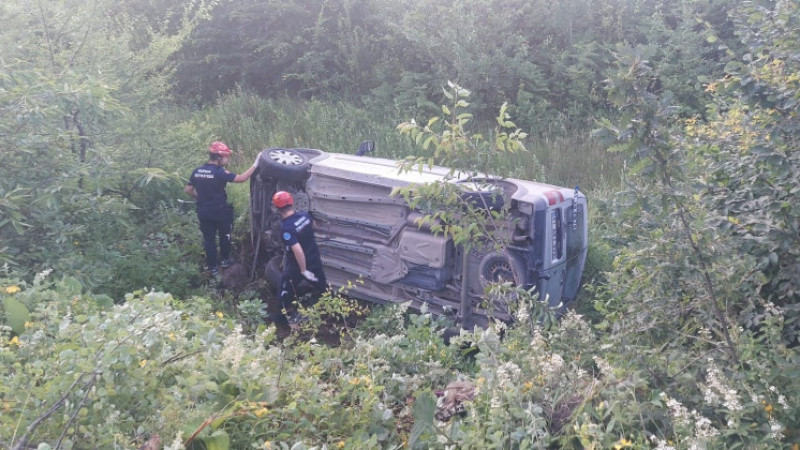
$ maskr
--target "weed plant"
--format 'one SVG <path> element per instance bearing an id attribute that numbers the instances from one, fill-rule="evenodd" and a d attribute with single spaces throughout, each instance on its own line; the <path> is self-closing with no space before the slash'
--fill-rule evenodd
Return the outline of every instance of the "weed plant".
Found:
<path id="1" fill-rule="evenodd" d="M 0 443 L 8 447 L 137 448 L 157 434 L 166 449 L 205 448 L 629 448 L 777 448 L 797 442 L 798 393 L 795 352 L 780 344 L 781 313 L 776 312 L 763 322 L 758 335 L 746 330 L 735 333 L 748 362 L 734 371 L 715 362 L 714 354 L 699 362 L 694 353 L 676 354 L 669 362 L 632 342 L 601 334 L 581 317 L 570 312 L 558 322 L 541 322 L 524 304 L 515 306 L 516 325 L 493 324 L 487 329 L 464 330 L 447 343 L 443 338 L 448 321 L 425 312 L 409 313 L 399 306 L 385 308 L 380 319 L 364 321 L 368 329 L 343 329 L 350 338 L 335 347 L 323 345 L 311 334 L 299 331 L 280 341 L 273 326 L 259 325 L 250 333 L 208 297 L 193 297 L 184 301 L 163 293 L 137 291 L 115 306 L 110 298 L 86 293 L 77 279 L 52 279 L 49 273 L 40 273 L 31 284 L 6 275 L 0 278 L 2 304 L 24 305 L 30 311 L 20 329 L 7 326 L 8 310 L 0 314 L 0 361 L 7 370 L 0 372 Z M 463 413 L 440 420 L 448 387 L 454 380 L 474 388 L 474 395 L 462 403 Z M 351 304 L 328 295 L 309 313 L 352 313 Z M 258 314 L 256 305 L 248 304 L 249 315 Z"/>
<path id="2" fill-rule="evenodd" d="M 329 104 L 317 101 L 298 101 L 293 99 L 268 100 L 240 91 L 223 97 L 212 107 L 202 114 L 202 121 L 214 134 L 241 152 L 233 157 L 234 167 L 245 168 L 260 150 L 270 147 L 310 147 L 332 152 L 355 153 L 363 139 L 375 141 L 375 156 L 398 159 L 408 156 L 421 156 L 422 152 L 412 140 L 395 131 L 398 124 L 409 119 L 403 112 L 387 108 L 377 111 L 366 110 L 346 103 Z M 614 186 L 618 183 L 622 162 L 619 156 L 607 152 L 604 147 L 590 138 L 587 133 L 572 131 L 566 136 L 529 136 L 524 142 L 529 152 L 503 154 L 496 157 L 496 173 L 507 173 L 514 177 L 552 183 L 571 187 L 577 185 L 587 191 L 606 186 Z M 494 124 L 484 124 L 488 131 Z M 481 124 L 476 124 L 474 128 L 481 129 Z"/>

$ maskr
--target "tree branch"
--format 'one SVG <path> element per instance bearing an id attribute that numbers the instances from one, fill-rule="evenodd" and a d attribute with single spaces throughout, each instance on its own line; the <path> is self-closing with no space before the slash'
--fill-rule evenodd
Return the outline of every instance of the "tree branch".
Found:
<path id="1" fill-rule="evenodd" d="M 74 421 L 80 410 L 85 403 L 88 396 L 92 387 L 96 381 L 98 372 L 94 371 L 96 372 L 92 372 L 90 380 L 85 384 L 83 388 L 85 392 L 84 395 L 79 403 L 75 408 L 68 422 L 66 423 L 58 440 L 55 449 L 58 450 L 61 446 L 62 442 L 69 428 Z"/>
<path id="2" fill-rule="evenodd" d="M 84 373 L 75 380 L 64 395 L 43 414 L 38 417 L 27 427 L 25 433 L 20 438 L 20 439 L 16 445 L 12 447 L 12 450 L 21 450 L 26 449 L 30 436 L 41 423 L 57 411 L 66 401 L 72 391 L 86 373 Z"/>

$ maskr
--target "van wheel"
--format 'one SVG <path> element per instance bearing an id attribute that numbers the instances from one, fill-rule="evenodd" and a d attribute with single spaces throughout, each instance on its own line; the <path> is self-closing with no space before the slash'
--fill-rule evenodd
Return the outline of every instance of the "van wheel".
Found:
<path id="1" fill-rule="evenodd" d="M 279 180 L 292 181 L 300 181 L 307 178 L 309 165 L 307 156 L 300 152 L 293 149 L 277 148 L 270 148 L 262 151 L 259 164 L 261 169 L 261 173 Z"/>
<path id="2" fill-rule="evenodd" d="M 484 256 L 481 261 L 479 267 L 479 271 L 482 287 L 486 287 L 489 283 L 500 283 L 506 281 L 510 281 L 515 284 L 519 282 L 524 282 L 523 267 L 515 257 L 511 256 L 507 256 L 501 252 L 493 251 Z"/>
<path id="3" fill-rule="evenodd" d="M 282 273 L 283 267 L 283 255 L 276 255 L 269 259 L 266 266 L 265 273 L 266 280 L 276 293 L 280 289 L 280 281 Z"/>

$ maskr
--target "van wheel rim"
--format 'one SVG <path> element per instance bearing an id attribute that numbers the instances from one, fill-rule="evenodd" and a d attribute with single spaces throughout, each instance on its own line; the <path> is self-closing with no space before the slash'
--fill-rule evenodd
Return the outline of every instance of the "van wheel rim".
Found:
<path id="1" fill-rule="evenodd" d="M 273 161 L 277 163 L 282 165 L 299 166 L 303 164 L 303 158 L 298 154 L 294 152 L 288 151 L 284 149 L 278 150 L 273 150 L 268 153 L 268 157 Z"/>
<path id="2" fill-rule="evenodd" d="M 484 274 L 484 278 L 491 282 L 514 281 L 513 272 L 511 266 L 505 261 L 497 261 L 485 268 Z"/>

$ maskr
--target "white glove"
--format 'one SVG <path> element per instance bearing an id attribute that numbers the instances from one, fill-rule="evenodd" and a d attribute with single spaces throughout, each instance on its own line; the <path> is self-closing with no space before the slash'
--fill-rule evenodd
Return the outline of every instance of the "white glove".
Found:
<path id="1" fill-rule="evenodd" d="M 259 164 L 260 157 L 260 153 L 258 154 L 252 166 L 257 168 Z"/>
<path id="2" fill-rule="evenodd" d="M 302 275 L 308 280 L 312 282 L 317 282 L 318 280 L 316 276 L 311 271 L 307 270 L 306 270 L 302 272 Z"/>

